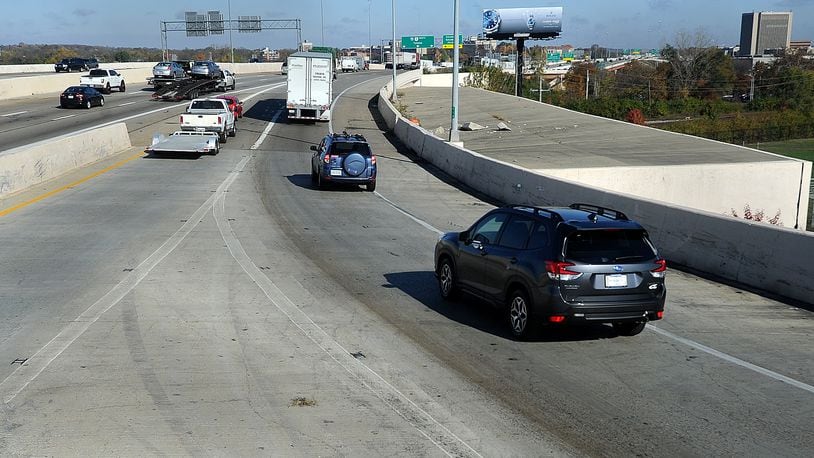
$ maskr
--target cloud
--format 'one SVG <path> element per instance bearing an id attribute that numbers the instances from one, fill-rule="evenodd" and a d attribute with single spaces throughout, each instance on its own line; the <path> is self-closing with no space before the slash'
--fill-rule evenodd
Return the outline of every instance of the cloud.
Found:
<path id="1" fill-rule="evenodd" d="M 87 17 L 96 14 L 96 10 L 84 9 L 80 8 L 73 11 L 73 14 L 76 16 L 83 17 Z"/>

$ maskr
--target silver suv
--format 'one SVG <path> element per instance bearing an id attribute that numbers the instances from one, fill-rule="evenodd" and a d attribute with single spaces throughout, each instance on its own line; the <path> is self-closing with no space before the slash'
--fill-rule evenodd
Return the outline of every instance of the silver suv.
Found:
<path id="1" fill-rule="evenodd" d="M 195 61 L 191 66 L 191 74 L 193 78 L 206 78 L 213 79 L 221 77 L 221 70 L 219 66 L 212 61 Z"/>

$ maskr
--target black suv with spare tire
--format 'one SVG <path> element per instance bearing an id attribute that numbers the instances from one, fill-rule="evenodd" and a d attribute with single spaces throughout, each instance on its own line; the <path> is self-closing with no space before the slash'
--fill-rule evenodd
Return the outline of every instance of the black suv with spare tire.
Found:
<path id="1" fill-rule="evenodd" d="M 666 294 L 665 283 L 666 261 L 658 255 L 644 228 L 619 211 L 588 204 L 573 204 L 568 207 L 545 208 L 515 205 L 493 209 L 465 231 L 442 234 L 435 248 L 435 270 L 442 298 L 452 299 L 462 292 L 477 296 L 504 309 L 511 332 L 517 338 L 527 337 L 535 324 L 611 323 L 619 335 L 631 336 L 640 333 L 648 321 L 662 319 Z"/>
<path id="2" fill-rule="evenodd" d="M 339 183 L 365 185 L 367 191 L 373 192 L 376 186 L 377 172 L 376 158 L 364 136 L 357 134 L 353 135 L 346 132 L 329 134 L 320 142 L 319 146 L 310 146 L 314 153 L 311 159 L 311 179 L 320 189 L 332 183 Z"/>

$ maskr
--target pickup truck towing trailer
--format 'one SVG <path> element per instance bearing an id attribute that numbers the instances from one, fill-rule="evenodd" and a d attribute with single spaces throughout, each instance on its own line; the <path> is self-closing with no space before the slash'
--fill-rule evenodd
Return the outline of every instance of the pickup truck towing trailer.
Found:
<path id="1" fill-rule="evenodd" d="M 287 92 L 287 115 L 290 120 L 306 120 L 329 121 L 332 98 L 332 82 L 334 75 L 334 59 L 332 54 L 328 53 L 304 52 L 297 52 L 288 57 Z"/>
<path id="2" fill-rule="evenodd" d="M 179 122 L 181 130 L 186 131 L 209 132 L 214 132 L 218 134 L 221 143 L 227 143 L 227 137 L 234 137 L 236 134 L 236 121 L 235 114 L 230 110 L 228 101 L 224 99 L 212 98 L 193 99 L 189 104 L 185 113 L 180 116 Z"/>
<path id="3" fill-rule="evenodd" d="M 181 131 L 177 131 L 167 137 L 162 134 L 155 135 L 150 146 L 146 148 L 146 152 L 155 154 L 162 153 L 218 154 L 220 145 L 218 134 L 213 132 Z"/>

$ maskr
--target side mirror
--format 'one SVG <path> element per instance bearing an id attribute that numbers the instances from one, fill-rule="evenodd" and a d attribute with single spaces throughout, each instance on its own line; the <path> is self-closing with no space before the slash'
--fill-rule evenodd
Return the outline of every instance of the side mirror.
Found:
<path id="1" fill-rule="evenodd" d="M 242 101 L 238 102 L 238 104 L 242 106 L 244 103 L 245 102 Z"/>
<path id="2" fill-rule="evenodd" d="M 310 148 L 311 151 L 318 151 L 318 147 L 314 145 L 311 145 Z"/>

